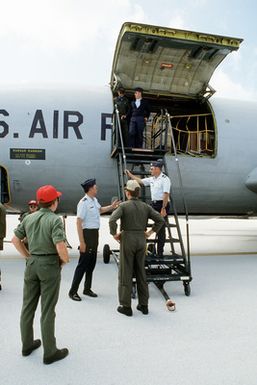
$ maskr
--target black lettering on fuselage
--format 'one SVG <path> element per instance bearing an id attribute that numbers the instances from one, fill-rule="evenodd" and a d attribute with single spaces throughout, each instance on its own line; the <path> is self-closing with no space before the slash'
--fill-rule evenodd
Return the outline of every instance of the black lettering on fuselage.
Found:
<path id="1" fill-rule="evenodd" d="M 58 138 L 58 124 L 59 116 L 59 112 L 58 110 L 54 110 L 53 121 L 53 138 Z"/>
<path id="2" fill-rule="evenodd" d="M 64 111 L 64 120 L 63 133 L 63 137 L 64 139 L 68 139 L 69 135 L 69 127 L 72 127 L 74 131 L 77 138 L 78 139 L 82 139 L 82 136 L 80 132 L 79 127 L 83 122 L 83 116 L 80 112 L 76 111 Z M 76 116 L 78 119 L 75 121 L 71 121 L 68 119 L 72 116 Z"/>
<path id="3" fill-rule="evenodd" d="M 34 117 L 29 135 L 29 138 L 33 138 L 36 133 L 40 134 L 44 137 L 42 138 L 48 138 L 47 132 L 43 116 L 42 110 L 37 110 Z M 39 128 L 38 126 L 39 123 Z"/>
<path id="4" fill-rule="evenodd" d="M 0 138 L 2 138 L 6 136 L 9 132 L 9 128 L 8 124 L 4 121 L 0 121 Z M 9 116 L 9 113 L 5 110 L 0 110 L 0 115 Z M 2 127 L 2 132 L 1 130 Z"/>
<path id="5" fill-rule="evenodd" d="M 69 136 L 69 128 L 73 128 L 75 134 L 78 139 L 83 139 L 80 131 L 79 127 L 83 122 L 83 116 L 80 112 L 76 111 L 64 111 L 63 116 L 63 138 L 68 140 Z M 48 134 L 42 110 L 37 110 L 34 117 L 29 135 L 29 138 L 33 138 L 37 134 L 41 134 L 44 138 L 48 138 Z M 59 111 L 54 109 L 53 114 L 53 123 L 52 130 L 54 139 L 58 139 L 59 135 Z M 71 120 L 75 115 L 76 120 Z"/>
<path id="6" fill-rule="evenodd" d="M 106 140 L 106 130 L 108 129 L 112 130 L 112 116 L 114 116 L 110 113 L 102 113 L 101 116 L 101 140 L 104 141 Z M 107 123 L 107 119 L 110 120 L 110 123 Z"/>

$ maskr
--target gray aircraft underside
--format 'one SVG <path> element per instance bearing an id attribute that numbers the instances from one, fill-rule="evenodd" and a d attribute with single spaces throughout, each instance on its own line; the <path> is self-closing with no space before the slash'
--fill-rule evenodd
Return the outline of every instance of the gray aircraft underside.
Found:
<path id="1" fill-rule="evenodd" d="M 75 213 L 77 202 L 84 193 L 80 185 L 85 179 L 95 177 L 99 188 L 98 199 L 103 204 L 109 203 L 113 196 L 117 196 L 117 176 L 116 159 L 111 159 L 111 116 L 102 114 L 112 114 L 113 109 L 111 93 L 107 86 L 100 90 L 19 90 L 0 91 L 0 166 L 7 171 L 10 194 L 9 205 L 16 209 L 24 209 L 28 200 L 35 198 L 35 192 L 38 187 L 45 184 L 52 184 L 63 192 L 60 209 L 67 213 Z M 185 154 L 178 155 L 184 191 L 189 213 L 194 214 L 245 214 L 257 211 L 257 171 L 257 153 L 256 149 L 257 133 L 256 129 L 257 113 L 257 102 L 221 99 L 216 97 L 210 100 L 216 122 L 216 137 L 215 141 L 216 153 L 214 157 L 192 156 Z M 175 157 L 171 154 L 166 154 L 166 160 L 173 187 L 173 191 L 180 213 L 183 209 L 177 175 Z M 22 149 L 39 149 L 40 156 L 33 159 L 16 158 Z M 79 125 L 74 128 L 71 124 L 79 120 Z M 40 159 L 41 155 L 46 159 Z"/>

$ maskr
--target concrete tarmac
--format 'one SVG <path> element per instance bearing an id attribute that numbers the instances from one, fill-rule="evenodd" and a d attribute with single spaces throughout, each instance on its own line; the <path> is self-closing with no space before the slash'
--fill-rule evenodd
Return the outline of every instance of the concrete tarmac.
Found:
<path id="1" fill-rule="evenodd" d="M 0 356 L 0 384 L 7 385 L 158 385 L 166 384 L 185 385 L 255 385 L 257 376 L 256 358 L 257 354 L 257 333 L 256 329 L 257 309 L 256 303 L 257 277 L 257 220 L 219 219 L 190 220 L 193 280 L 191 284 L 192 292 L 190 297 L 185 297 L 182 282 L 173 282 L 165 284 L 166 289 L 177 305 L 177 310 L 171 313 L 166 310 L 164 299 L 154 285 L 150 284 L 149 288 L 150 292 L 149 315 L 144 315 L 136 310 L 137 301 L 133 299 L 133 317 L 127 317 L 117 313 L 117 266 L 112 260 L 107 266 L 102 261 L 102 248 L 105 243 L 109 243 L 111 247 L 118 248 L 116 243 L 108 234 L 108 217 L 103 217 L 97 265 L 94 276 L 93 289 L 100 296 L 96 299 L 83 296 L 82 302 L 71 301 L 67 295 L 77 261 L 77 237 L 75 229 L 75 218 L 68 218 L 67 225 L 68 239 L 73 248 L 70 252 L 72 261 L 63 268 L 60 297 L 56 310 L 56 335 L 58 347 L 68 347 L 71 353 L 66 359 L 48 366 L 42 364 L 42 347 L 27 357 L 22 357 L 19 328 L 19 318 L 22 300 L 23 273 L 25 264 L 10 243 L 5 244 L 5 251 L 1 253 L 0 262 L 3 289 L 0 293 L 0 339 L 1 343 Z M 8 241 L 17 222 L 17 216 L 8 216 Z M 35 338 L 40 338 L 40 307 L 35 317 Z"/>

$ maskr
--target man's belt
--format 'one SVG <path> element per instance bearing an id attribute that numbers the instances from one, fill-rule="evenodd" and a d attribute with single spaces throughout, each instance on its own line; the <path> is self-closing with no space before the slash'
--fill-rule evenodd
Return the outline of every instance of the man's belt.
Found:
<path id="1" fill-rule="evenodd" d="M 35 256 L 58 256 L 58 254 L 56 253 L 50 253 L 40 254 L 36 254 L 33 253 L 30 255 Z"/>
<path id="2" fill-rule="evenodd" d="M 156 204 L 157 203 L 161 203 L 164 201 L 162 200 L 154 200 L 150 203 Z"/>

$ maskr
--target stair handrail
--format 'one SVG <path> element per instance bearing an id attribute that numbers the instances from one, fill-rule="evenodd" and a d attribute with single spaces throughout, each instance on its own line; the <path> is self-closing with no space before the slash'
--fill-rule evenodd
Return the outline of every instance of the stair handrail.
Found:
<path id="1" fill-rule="evenodd" d="M 128 177 L 125 171 L 127 169 L 126 154 L 125 152 L 123 139 L 121 127 L 120 117 L 118 107 L 116 103 L 115 105 L 115 112 L 118 129 L 115 127 L 116 128 L 116 132 L 118 131 L 118 135 L 116 139 L 116 144 L 118 147 L 119 143 L 119 138 L 120 140 L 121 147 L 122 153 L 122 165 L 123 170 L 122 181 L 127 183 Z"/>
<path id="2" fill-rule="evenodd" d="M 167 146 L 167 128 L 168 127 L 164 126 L 163 118 L 161 120 L 160 128 L 159 126 L 158 130 L 154 133 L 152 131 L 151 136 L 151 144 L 154 151 L 156 149 L 155 145 L 156 141 L 156 139 L 160 137 L 160 144 L 159 142 L 160 149 L 162 149 L 166 150 Z M 163 109 L 161 109 L 161 118 L 166 114 L 163 113 Z"/>
<path id="3" fill-rule="evenodd" d="M 174 155 L 176 164 L 177 171 L 179 182 L 179 187 L 181 192 L 183 205 L 185 213 L 186 223 L 186 231 L 187 249 L 187 253 L 188 265 L 190 274 L 191 274 L 190 255 L 189 233 L 189 225 L 188 210 L 185 197 L 183 185 L 181 172 L 180 168 L 179 161 L 177 154 L 175 142 L 172 125 L 171 122 L 171 118 L 169 113 L 167 109 L 165 109 L 170 131 L 171 133 L 171 138 L 174 151 Z"/>

